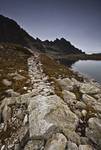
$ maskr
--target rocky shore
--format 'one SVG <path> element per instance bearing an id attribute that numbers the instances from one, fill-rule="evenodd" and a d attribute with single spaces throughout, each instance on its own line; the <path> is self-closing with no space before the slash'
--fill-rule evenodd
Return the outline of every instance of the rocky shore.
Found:
<path id="1" fill-rule="evenodd" d="M 55 77 L 50 79 L 50 76 L 45 71 L 42 63 L 40 59 L 40 54 L 36 53 L 28 59 L 28 71 L 31 82 L 31 88 L 26 88 L 26 94 L 20 95 L 13 91 L 11 91 L 11 96 L 0 101 L 0 149 L 3 150 L 100 150 L 101 148 L 101 86 L 97 83 L 90 80 L 84 79 L 82 81 L 76 78 L 72 77 L 61 77 L 63 76 Z M 60 93 L 60 97 L 56 90 L 57 88 L 61 88 Z"/>

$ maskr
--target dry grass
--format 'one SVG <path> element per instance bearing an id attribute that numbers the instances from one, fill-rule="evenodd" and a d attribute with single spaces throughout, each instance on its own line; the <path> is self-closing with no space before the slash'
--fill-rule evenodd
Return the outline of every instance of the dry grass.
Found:
<path id="1" fill-rule="evenodd" d="M 30 53 L 23 50 L 25 49 L 19 46 L 11 45 L 6 45 L 8 44 L 4 45 L 3 46 L 3 50 L 1 47 L 0 52 L 0 99 L 2 99 L 3 98 L 5 94 L 5 90 L 12 88 L 14 90 L 20 93 L 23 93 L 24 92 L 23 87 L 25 86 L 29 86 L 28 83 L 25 82 L 29 79 L 28 72 L 27 60 L 30 55 L 28 54 Z M 14 73 L 17 72 L 21 75 L 25 77 L 23 80 L 14 80 L 13 77 L 8 75 L 9 74 Z M 8 87 L 3 84 L 2 81 L 4 79 L 8 79 L 6 80 L 12 81 L 12 85 Z M 18 71 L 21 70 L 21 72 Z"/>
<path id="2" fill-rule="evenodd" d="M 40 54 L 40 60 L 43 66 L 43 69 L 45 73 L 49 76 L 50 81 L 53 81 L 54 84 L 53 85 L 55 89 L 55 93 L 62 98 L 63 98 L 62 91 L 61 87 L 56 80 L 57 79 L 60 77 L 63 78 L 67 78 L 65 77 L 71 78 L 73 77 L 80 81 L 83 80 L 80 76 L 79 78 L 78 75 L 71 70 L 67 67 L 66 67 L 63 65 L 59 63 L 50 57 L 44 54 Z M 75 89 L 74 87 L 74 92 L 76 95 L 78 100 L 79 98 L 80 100 L 81 96 L 79 92 L 78 89 Z"/>

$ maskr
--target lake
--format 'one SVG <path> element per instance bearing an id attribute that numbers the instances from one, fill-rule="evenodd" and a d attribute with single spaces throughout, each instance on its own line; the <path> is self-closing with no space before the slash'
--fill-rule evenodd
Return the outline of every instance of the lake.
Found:
<path id="1" fill-rule="evenodd" d="M 95 79 L 97 82 L 101 83 L 101 61 L 95 61 L 85 60 L 87 61 L 83 60 L 80 60 L 78 61 L 72 65 L 72 67 L 73 69 L 82 73 L 86 75 L 91 78 Z"/>

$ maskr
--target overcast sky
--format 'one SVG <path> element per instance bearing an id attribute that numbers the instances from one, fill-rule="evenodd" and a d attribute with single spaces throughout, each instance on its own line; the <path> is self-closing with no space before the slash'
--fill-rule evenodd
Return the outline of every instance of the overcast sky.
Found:
<path id="1" fill-rule="evenodd" d="M 15 20 L 29 33 L 34 37 L 38 37 L 42 40 L 48 39 L 50 40 L 54 40 L 55 38 L 59 38 L 64 37 L 77 47 L 87 52 L 101 52 L 101 0 L 0 0 L 0 14 L 7 16 Z"/>

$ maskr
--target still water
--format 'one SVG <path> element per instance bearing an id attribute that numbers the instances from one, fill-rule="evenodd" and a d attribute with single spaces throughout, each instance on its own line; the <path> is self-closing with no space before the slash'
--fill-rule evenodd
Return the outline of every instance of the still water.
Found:
<path id="1" fill-rule="evenodd" d="M 72 68 L 88 76 L 89 77 L 90 77 L 94 79 L 98 82 L 101 83 L 101 61 L 88 61 L 90 60 L 84 61 L 81 60 L 77 62 L 72 65 Z"/>

